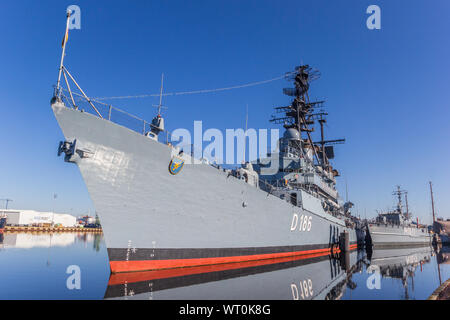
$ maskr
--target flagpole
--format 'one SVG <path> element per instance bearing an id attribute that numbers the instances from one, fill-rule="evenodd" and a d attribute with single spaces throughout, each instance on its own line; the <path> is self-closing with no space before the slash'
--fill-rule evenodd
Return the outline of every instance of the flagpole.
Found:
<path id="1" fill-rule="evenodd" d="M 61 76 L 63 68 L 63 64 L 65 55 L 65 49 L 68 37 L 69 27 L 70 11 L 67 11 L 67 15 L 66 28 L 65 32 L 64 37 L 62 48 L 62 53 L 59 71 L 58 80 L 57 82 L 55 96 L 56 94 L 59 98 L 61 93 L 60 90 L 60 86 Z"/>
<path id="2" fill-rule="evenodd" d="M 247 163 L 246 162 L 246 142 L 248 126 L 248 103 L 246 106 L 246 117 L 245 124 L 244 141 L 244 151 L 243 164 Z"/>

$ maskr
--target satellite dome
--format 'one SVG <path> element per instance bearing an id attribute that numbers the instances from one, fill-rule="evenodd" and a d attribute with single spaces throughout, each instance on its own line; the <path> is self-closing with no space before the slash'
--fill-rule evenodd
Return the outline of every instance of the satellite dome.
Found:
<path id="1" fill-rule="evenodd" d="M 291 140 L 300 140 L 300 135 L 297 129 L 293 128 L 288 128 L 284 133 L 283 137 L 286 139 Z"/>

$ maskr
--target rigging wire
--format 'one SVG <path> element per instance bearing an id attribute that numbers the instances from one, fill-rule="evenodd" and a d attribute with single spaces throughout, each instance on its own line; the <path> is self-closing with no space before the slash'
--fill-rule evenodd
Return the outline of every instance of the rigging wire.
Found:
<path id="1" fill-rule="evenodd" d="M 266 80 L 259 81 L 238 85 L 227 87 L 212 89 L 207 89 L 188 91 L 184 91 L 168 93 L 162 93 L 148 94 L 129 96 L 98 97 L 93 98 L 91 97 L 88 98 L 84 95 L 70 90 L 70 86 L 68 89 L 61 88 L 61 92 L 67 92 L 76 96 L 77 96 L 76 100 L 81 101 L 86 101 L 90 103 L 94 102 L 108 107 L 116 110 L 122 113 L 138 120 L 143 120 L 123 110 L 113 106 L 109 103 L 104 102 L 101 100 L 124 99 L 142 98 L 153 97 L 172 96 L 192 94 L 197 94 L 217 92 L 248 87 L 250 87 L 272 82 L 283 79 L 292 74 L 296 74 L 296 71 L 292 71 L 280 76 Z"/>
<path id="2" fill-rule="evenodd" d="M 289 72 L 285 74 L 271 79 L 259 81 L 238 85 L 227 87 L 211 89 L 205 89 L 189 91 L 185 91 L 166 93 L 162 93 L 162 96 L 173 96 L 193 94 L 197 94 L 210 93 L 230 90 L 242 88 L 255 86 L 283 79 L 287 76 L 296 72 Z M 153 97 L 157 97 L 161 96 L 161 93 L 157 93 L 153 94 L 146 94 L 138 95 L 122 96 L 98 97 L 92 98 L 98 101 L 101 100 L 124 99 L 142 98 Z"/>

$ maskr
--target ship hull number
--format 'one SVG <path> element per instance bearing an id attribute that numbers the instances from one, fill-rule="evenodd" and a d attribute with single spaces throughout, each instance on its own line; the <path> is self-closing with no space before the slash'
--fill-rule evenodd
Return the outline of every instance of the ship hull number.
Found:
<path id="1" fill-rule="evenodd" d="M 299 231 L 305 231 L 309 232 L 311 230 L 312 226 L 312 216 L 304 215 L 299 216 L 298 214 L 294 213 L 293 216 L 290 229 L 292 231 L 298 230 Z"/>

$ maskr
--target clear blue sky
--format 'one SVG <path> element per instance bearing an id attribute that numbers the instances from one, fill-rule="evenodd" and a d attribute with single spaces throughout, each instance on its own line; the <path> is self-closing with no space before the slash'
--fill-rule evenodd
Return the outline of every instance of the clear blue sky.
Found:
<path id="1" fill-rule="evenodd" d="M 334 165 L 340 170 L 339 189 L 344 197 L 346 179 L 350 198 L 361 215 L 375 216 L 375 209 L 385 209 L 395 204 L 391 192 L 397 183 L 409 191 L 410 208 L 421 220 L 430 221 L 431 208 L 427 181 L 433 180 L 438 214 L 450 217 L 450 177 L 449 160 L 450 43 L 450 1 L 381 1 L 377 0 L 321 1 L 73 1 L 1 1 L 0 10 L 0 198 L 12 198 L 11 207 L 81 213 L 93 207 L 77 167 L 66 163 L 56 155 L 58 143 L 63 137 L 49 106 L 53 86 L 56 81 L 65 21 L 65 8 L 71 4 L 80 5 L 82 14 L 81 30 L 71 30 L 65 64 L 90 96 L 128 95 L 159 92 L 160 74 L 165 72 L 166 91 L 208 89 L 273 78 L 288 71 L 303 61 L 321 70 L 322 78 L 313 83 L 312 97 L 327 98 L 327 109 L 330 114 L 327 132 L 329 138 L 345 137 L 348 143 L 337 147 Z M 166 125 L 169 130 L 182 127 L 191 128 L 194 120 L 203 120 L 204 128 L 243 128 L 245 104 L 249 103 L 249 126 L 255 128 L 274 128 L 268 122 L 274 106 L 286 104 L 290 101 L 280 90 L 289 84 L 282 80 L 261 86 L 211 94 L 167 97 Z M 157 98 L 114 101 L 117 106 L 151 120 Z M 381 6 L 381 30 L 367 30 L 365 10 L 371 3 Z"/>

